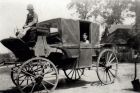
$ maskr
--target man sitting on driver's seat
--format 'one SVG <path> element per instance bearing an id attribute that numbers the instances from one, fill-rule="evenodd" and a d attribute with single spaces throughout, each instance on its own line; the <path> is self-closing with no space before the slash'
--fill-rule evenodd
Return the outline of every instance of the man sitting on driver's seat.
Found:
<path id="1" fill-rule="evenodd" d="M 37 38 L 36 35 L 36 25 L 38 21 L 38 17 L 36 13 L 34 11 L 33 5 L 32 4 L 28 4 L 27 9 L 29 12 L 27 15 L 27 18 L 24 26 L 23 27 L 24 30 L 27 30 L 27 32 L 25 32 L 25 34 L 21 39 L 26 42 L 29 47 L 33 47 L 35 45 L 36 39 Z"/>

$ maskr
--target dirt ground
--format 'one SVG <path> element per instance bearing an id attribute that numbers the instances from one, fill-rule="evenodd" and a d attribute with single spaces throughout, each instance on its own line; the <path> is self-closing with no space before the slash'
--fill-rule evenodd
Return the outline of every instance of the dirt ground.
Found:
<path id="1" fill-rule="evenodd" d="M 81 79 L 82 80 L 76 81 L 78 82 L 73 82 L 67 81 L 66 77 L 64 75 L 63 71 L 60 70 L 59 79 L 60 77 L 58 85 L 56 89 L 53 93 L 140 93 L 140 92 L 133 91 L 133 87 L 131 83 L 134 77 L 134 64 L 132 63 L 120 63 L 119 66 L 118 72 L 118 76 L 115 82 L 115 83 L 107 85 L 101 85 L 97 77 L 97 75 L 95 69 L 97 68 L 92 68 L 92 70 L 90 70 L 86 69 L 84 74 Z M 10 76 L 10 69 L 6 67 L 1 67 L 0 70 L 0 93 L 18 93 L 18 90 L 12 82 Z M 137 65 L 138 69 L 138 79 L 140 79 L 140 63 Z"/>

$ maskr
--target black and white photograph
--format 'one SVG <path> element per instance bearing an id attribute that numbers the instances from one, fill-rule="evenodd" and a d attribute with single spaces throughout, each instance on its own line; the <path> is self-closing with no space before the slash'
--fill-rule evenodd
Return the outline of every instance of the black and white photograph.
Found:
<path id="1" fill-rule="evenodd" d="M 140 0 L 0 0 L 0 93 L 140 93 Z"/>

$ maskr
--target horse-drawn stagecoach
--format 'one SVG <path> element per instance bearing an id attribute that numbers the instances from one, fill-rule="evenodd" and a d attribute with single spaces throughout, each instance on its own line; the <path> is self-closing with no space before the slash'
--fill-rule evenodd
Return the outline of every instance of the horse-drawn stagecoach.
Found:
<path id="1" fill-rule="evenodd" d="M 36 91 L 43 91 L 50 92 L 55 89 L 58 83 L 59 75 L 58 76 L 58 71 L 59 69 L 63 70 L 66 77 L 70 80 L 76 80 L 80 79 L 84 72 L 85 67 L 86 68 L 97 67 L 97 75 L 102 84 L 108 84 L 113 83 L 115 78 L 116 78 L 118 66 L 118 61 L 114 51 L 110 48 L 106 47 L 106 48 L 99 47 L 95 47 L 98 42 L 99 36 L 99 26 L 96 24 L 91 22 L 79 20 L 56 18 L 58 19 L 54 19 L 41 22 L 37 24 L 36 37 L 37 35 L 37 37 L 34 43 L 34 46 L 28 46 L 28 44 L 21 39 L 15 38 L 9 38 L 1 40 L 2 44 L 13 52 L 18 60 L 14 62 L 15 66 L 11 70 L 11 77 L 14 84 L 19 88 L 21 92 L 28 92 L 32 93 Z M 82 34 L 87 32 L 89 43 L 83 43 L 82 40 Z"/>

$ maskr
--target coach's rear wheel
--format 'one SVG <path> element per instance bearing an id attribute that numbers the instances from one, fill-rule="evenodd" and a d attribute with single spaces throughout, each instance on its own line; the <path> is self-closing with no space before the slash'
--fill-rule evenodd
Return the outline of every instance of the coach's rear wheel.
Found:
<path id="1" fill-rule="evenodd" d="M 44 58 L 36 57 L 37 58 L 33 58 L 25 62 L 21 67 L 18 72 L 17 81 L 18 79 L 18 86 L 21 92 L 24 93 L 32 93 L 37 91 L 38 92 L 45 92 L 49 93 L 55 89 L 58 83 L 58 72 L 54 64 L 50 61 Z"/>
<path id="2" fill-rule="evenodd" d="M 99 55 L 97 62 L 97 75 L 100 81 L 104 84 L 109 84 L 113 83 L 117 75 L 118 65 L 118 61 L 115 53 L 110 49 L 104 49 Z"/>
<path id="3" fill-rule="evenodd" d="M 77 69 L 78 63 L 77 59 L 75 63 L 74 61 L 74 65 L 73 63 L 69 69 L 63 69 L 64 73 L 68 80 L 70 80 L 74 81 L 79 80 L 84 73 L 84 69 L 78 68 Z"/>

